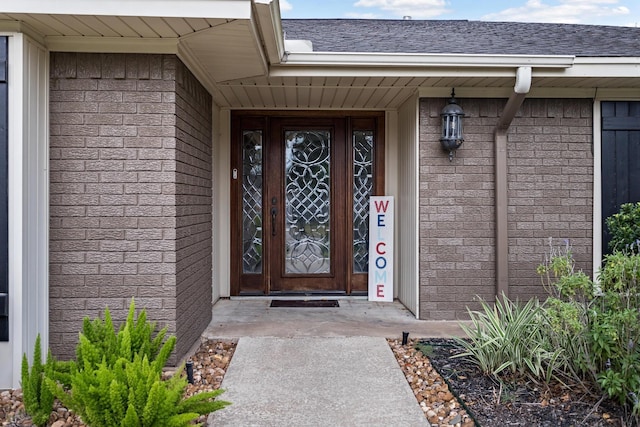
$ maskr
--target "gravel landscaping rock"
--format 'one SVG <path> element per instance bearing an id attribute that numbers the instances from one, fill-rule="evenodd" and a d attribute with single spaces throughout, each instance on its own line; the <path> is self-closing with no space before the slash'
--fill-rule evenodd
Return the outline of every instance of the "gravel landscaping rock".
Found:
<path id="1" fill-rule="evenodd" d="M 441 376 L 433 367 L 429 359 L 415 348 L 416 341 L 410 340 L 404 347 L 399 340 L 388 340 L 389 344 L 415 395 L 421 408 L 432 427 L 446 426 L 467 427 L 474 427 L 474 422 L 463 408 Z"/>
<path id="2" fill-rule="evenodd" d="M 544 388 L 523 384 L 507 387 L 480 373 L 474 365 L 464 359 L 451 359 L 450 356 L 460 351 L 451 340 L 444 339 L 423 341 L 428 346 L 422 347 L 429 357 L 416 349 L 417 340 L 410 340 L 404 347 L 398 339 L 387 341 L 431 427 L 516 426 L 576 426 L 623 427 L 635 425 L 626 421 L 620 407 L 608 402 L 603 402 L 596 407 L 597 401 L 576 391 L 552 386 Z M 194 383 L 187 386 L 186 395 L 219 388 L 235 349 L 235 343 L 227 341 L 205 341 L 190 359 L 193 363 L 194 373 Z M 21 389 L 0 391 L 0 426 L 32 426 L 31 420 L 24 412 Z M 78 427 L 84 425 L 77 416 L 57 403 L 47 425 L 54 427 Z M 170 376 L 173 372 L 169 369 L 165 375 Z M 198 422 L 206 422 L 204 416 Z M 224 400 L 224 393 L 220 398 Z"/>

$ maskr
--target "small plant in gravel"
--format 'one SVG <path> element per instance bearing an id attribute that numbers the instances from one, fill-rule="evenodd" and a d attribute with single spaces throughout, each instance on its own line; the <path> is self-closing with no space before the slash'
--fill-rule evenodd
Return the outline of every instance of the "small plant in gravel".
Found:
<path id="1" fill-rule="evenodd" d="M 116 333 L 108 308 L 105 312 L 105 319 L 85 320 L 76 351 L 77 359 L 68 363 L 69 374 L 65 377 L 66 381 L 58 382 L 50 377 L 45 379 L 48 388 L 69 409 L 80 415 L 84 422 L 93 427 L 110 426 L 186 426 L 200 416 L 223 408 L 230 403 L 214 399 L 224 391 L 220 390 L 201 393 L 184 399 L 187 380 L 179 374 L 184 370 L 180 368 L 169 381 L 162 381 L 162 371 L 175 346 L 176 338 L 172 335 L 165 340 L 166 328 L 153 335 L 156 325 L 147 321 L 145 309 L 135 320 L 135 305 L 132 299 L 126 321 Z"/>
<path id="2" fill-rule="evenodd" d="M 45 364 L 42 363 L 41 344 L 39 333 L 35 342 L 32 366 L 30 368 L 26 354 L 23 354 L 21 374 L 21 381 L 23 392 L 23 399 L 25 410 L 31 417 L 34 424 L 38 426 L 44 426 L 49 419 L 55 398 L 53 393 L 45 384 L 45 377 L 53 377 L 54 365 L 54 361 L 49 351 L 47 357 Z"/>
<path id="3" fill-rule="evenodd" d="M 218 390 L 197 394 L 186 399 L 183 398 L 188 381 L 180 375 L 181 369 L 168 381 L 162 381 L 162 370 L 175 345 L 175 337 L 170 337 L 164 344 L 154 361 L 150 362 L 148 357 L 139 353 L 134 355 L 131 361 L 121 357 L 110 366 L 105 359 L 93 369 L 87 360 L 84 367 L 73 371 L 71 377 L 71 388 L 66 390 L 60 385 L 48 379 L 48 384 L 65 406 L 79 414 L 82 420 L 93 427 L 124 426 L 186 426 L 200 416 L 221 409 L 230 403 L 214 399 L 224 391 Z"/>
<path id="4" fill-rule="evenodd" d="M 135 318 L 135 302 L 132 298 L 127 318 L 116 333 L 108 307 L 105 310 L 104 320 L 97 318 L 91 322 L 87 316 L 83 321 L 83 327 L 79 337 L 79 343 L 76 349 L 76 365 L 85 370 L 86 366 L 95 367 L 105 361 L 108 366 L 113 366 L 117 360 L 123 358 L 132 362 L 135 355 L 146 356 L 151 362 L 156 358 L 165 339 L 167 330 L 166 326 L 155 334 L 156 323 L 147 321 L 146 310 L 142 309 L 137 318 Z"/>

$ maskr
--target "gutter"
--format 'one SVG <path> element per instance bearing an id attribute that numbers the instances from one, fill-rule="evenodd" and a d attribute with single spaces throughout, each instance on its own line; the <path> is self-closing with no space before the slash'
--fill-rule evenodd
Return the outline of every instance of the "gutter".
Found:
<path id="1" fill-rule="evenodd" d="M 516 80 L 513 91 L 508 100 L 500 116 L 494 132 L 495 162 L 495 179 L 496 243 L 496 297 L 509 295 L 508 237 L 508 195 L 507 136 L 511 123 L 531 88 L 532 76 L 532 68 L 525 66 L 517 68 L 516 75 Z"/>
<path id="2" fill-rule="evenodd" d="M 442 54 L 402 53 L 322 52 L 285 52 L 281 64 L 289 66 L 364 66 L 368 67 L 379 66 L 410 67 L 414 66 L 451 67 L 490 68 L 509 68 L 526 66 L 540 68 L 566 69 L 573 66 L 576 58 L 572 55 L 497 55 L 475 54 Z"/>

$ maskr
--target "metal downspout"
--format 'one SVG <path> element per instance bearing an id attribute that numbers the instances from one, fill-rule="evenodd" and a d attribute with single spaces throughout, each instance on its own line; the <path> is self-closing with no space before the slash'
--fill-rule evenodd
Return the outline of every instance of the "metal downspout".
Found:
<path id="1" fill-rule="evenodd" d="M 531 86 L 532 71 L 531 67 L 518 67 L 516 74 L 516 81 L 513 92 L 509 98 L 498 120 L 494 133 L 495 161 L 495 193 L 496 229 L 496 297 L 509 294 L 508 239 L 508 178 L 507 155 L 507 134 L 512 121 L 523 102 Z"/>

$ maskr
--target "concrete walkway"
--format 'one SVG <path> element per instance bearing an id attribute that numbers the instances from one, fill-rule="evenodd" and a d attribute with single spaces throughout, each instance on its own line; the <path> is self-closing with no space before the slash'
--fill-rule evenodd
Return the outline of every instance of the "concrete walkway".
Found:
<path id="1" fill-rule="evenodd" d="M 458 321 L 427 321 L 419 320 L 399 302 L 370 302 L 365 299 L 349 298 L 339 299 L 339 308 L 269 308 L 271 299 L 260 298 L 254 299 L 244 298 L 242 299 L 220 300 L 213 306 L 212 321 L 203 334 L 207 338 L 236 339 L 242 337 L 270 336 L 275 337 L 328 337 L 363 336 L 390 338 L 401 338 L 403 331 L 409 332 L 412 338 L 464 336 Z"/>
<path id="2" fill-rule="evenodd" d="M 429 425 L 393 355 L 384 338 L 371 337 L 299 338 L 247 337 L 240 339 L 231 363 L 225 376 L 222 386 L 226 391 L 222 398 L 231 402 L 231 406 L 211 414 L 209 424 L 216 426 L 423 426 Z"/>
<path id="3" fill-rule="evenodd" d="M 208 424 L 218 426 L 351 426 L 429 426 L 385 338 L 401 338 L 403 330 L 413 338 L 462 336 L 458 322 L 431 322 L 419 321 L 399 303 L 374 303 L 361 299 L 348 298 L 339 300 L 340 308 L 269 308 L 270 299 L 252 299 L 220 300 L 214 307 L 212 320 L 203 337 L 214 339 L 238 339 L 237 347 L 222 384 L 225 391 L 221 398 L 232 402 L 231 406 L 210 415 Z"/>

